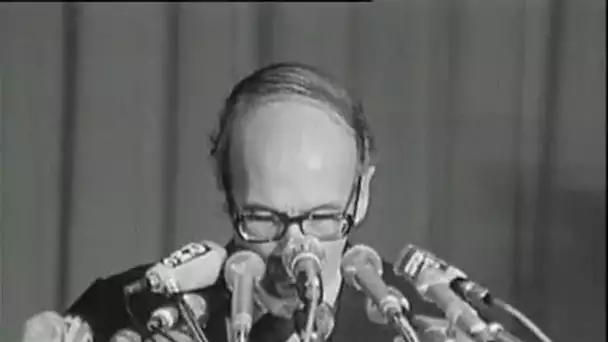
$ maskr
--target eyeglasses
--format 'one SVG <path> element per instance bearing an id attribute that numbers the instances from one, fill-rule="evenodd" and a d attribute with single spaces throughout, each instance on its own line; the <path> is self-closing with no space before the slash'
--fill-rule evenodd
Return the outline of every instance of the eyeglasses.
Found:
<path id="1" fill-rule="evenodd" d="M 291 225 L 297 224 L 300 230 L 303 235 L 310 235 L 315 237 L 322 241 L 330 241 L 339 239 L 347 235 L 354 224 L 360 191 L 360 185 L 361 181 L 359 176 L 350 194 L 345 208 L 342 212 L 336 213 L 306 213 L 299 215 L 291 216 L 285 213 L 270 210 L 256 211 L 258 212 L 237 211 L 233 218 L 234 228 L 243 240 L 252 243 L 263 243 L 277 241 L 282 239 Z M 355 200 L 354 208 L 352 213 L 347 212 L 353 199 Z"/>

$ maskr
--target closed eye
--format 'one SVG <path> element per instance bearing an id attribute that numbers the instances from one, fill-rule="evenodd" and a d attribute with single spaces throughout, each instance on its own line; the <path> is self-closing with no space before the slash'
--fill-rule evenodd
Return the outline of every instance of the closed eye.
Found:
<path id="1" fill-rule="evenodd" d="M 261 213 L 260 212 L 256 213 L 250 213 L 252 212 L 248 213 L 243 213 L 243 217 L 249 220 L 268 221 L 273 221 L 277 220 L 277 215 L 272 213 L 267 212 Z"/>
<path id="2" fill-rule="evenodd" d="M 308 218 L 314 220 L 333 219 L 339 218 L 343 215 L 339 212 L 334 212 L 330 213 L 311 213 Z"/>

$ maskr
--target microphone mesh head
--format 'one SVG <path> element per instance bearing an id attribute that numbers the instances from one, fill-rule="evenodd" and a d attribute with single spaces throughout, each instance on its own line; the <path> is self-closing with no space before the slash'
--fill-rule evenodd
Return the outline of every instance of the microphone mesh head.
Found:
<path id="1" fill-rule="evenodd" d="M 352 247 L 343 256 L 341 264 L 341 271 L 345 281 L 350 285 L 360 290 L 356 277 L 357 269 L 361 267 L 372 267 L 380 275 L 382 275 L 383 271 L 382 259 L 374 249 L 365 245 L 360 244 Z"/>
<path id="2" fill-rule="evenodd" d="M 184 301 L 188 304 L 193 313 L 195 318 L 198 319 L 202 317 L 206 314 L 207 308 L 207 303 L 204 298 L 200 295 L 195 293 L 185 293 L 183 296 Z"/>
<path id="3" fill-rule="evenodd" d="M 283 254 L 283 264 L 292 277 L 294 276 L 293 272 L 298 262 L 303 259 L 306 258 L 315 262 L 318 271 L 320 272 L 326 257 L 325 252 L 317 238 L 310 236 L 305 236 L 301 237 L 292 238 L 288 241 Z"/>
<path id="4" fill-rule="evenodd" d="M 119 331 L 110 339 L 110 342 L 141 342 L 142 340 L 141 336 L 136 332 L 130 329 L 123 329 Z"/>
<path id="5" fill-rule="evenodd" d="M 224 266 L 224 275 L 228 288 L 232 291 L 237 274 L 249 274 L 257 281 L 262 278 L 266 270 L 266 266 L 262 258 L 257 254 L 251 251 L 245 250 L 234 253 L 231 257 L 229 257 Z"/>

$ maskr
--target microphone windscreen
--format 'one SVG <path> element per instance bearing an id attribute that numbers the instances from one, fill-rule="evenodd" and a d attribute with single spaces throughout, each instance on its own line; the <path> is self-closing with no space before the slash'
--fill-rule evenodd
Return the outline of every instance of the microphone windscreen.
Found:
<path id="1" fill-rule="evenodd" d="M 122 329 L 120 330 L 114 334 L 110 340 L 110 342 L 141 342 L 142 338 L 139 333 L 136 332 L 130 329 Z"/>
<path id="2" fill-rule="evenodd" d="M 204 316 L 207 312 L 207 303 L 204 298 L 200 295 L 196 293 L 183 293 L 183 299 L 186 303 L 192 312 L 195 318 L 198 319 Z"/>
<path id="3" fill-rule="evenodd" d="M 64 318 L 57 313 L 52 311 L 44 311 L 29 318 L 24 325 L 22 341 L 24 342 L 51 341 L 60 341 L 65 330 L 65 323 Z"/>
<path id="4" fill-rule="evenodd" d="M 296 276 L 293 273 L 299 261 L 304 259 L 313 260 L 318 272 L 320 272 L 326 258 L 325 252 L 318 239 L 312 236 L 305 235 L 305 236 L 291 238 L 287 243 L 283 253 L 283 264 L 292 277 Z"/>
<path id="5" fill-rule="evenodd" d="M 230 255 L 224 266 L 224 275 L 227 286 L 231 291 L 234 287 L 235 280 L 238 275 L 247 273 L 257 280 L 261 279 L 266 271 L 266 266 L 262 258 L 257 254 L 251 251 L 243 250 Z"/>
<path id="6" fill-rule="evenodd" d="M 76 316 L 65 316 L 64 321 L 66 326 L 63 339 L 63 342 L 93 342 L 93 333 L 89 324 L 83 321 L 80 317 Z"/>
<path id="7" fill-rule="evenodd" d="M 370 267 L 381 276 L 383 272 L 382 260 L 378 253 L 373 248 L 360 244 L 352 247 L 344 254 L 341 264 L 341 270 L 345 281 L 356 289 L 361 290 L 357 280 L 356 281 L 357 272 L 363 267 Z"/>

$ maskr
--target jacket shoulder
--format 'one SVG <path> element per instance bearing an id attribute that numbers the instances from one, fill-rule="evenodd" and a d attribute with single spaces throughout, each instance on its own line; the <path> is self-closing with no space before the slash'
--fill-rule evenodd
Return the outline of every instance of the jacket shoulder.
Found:
<path id="1" fill-rule="evenodd" d="M 124 288 L 133 282 L 144 277 L 146 272 L 154 264 L 150 263 L 140 265 L 119 273 L 106 277 L 96 279 L 65 312 L 66 315 L 78 316 L 88 323 L 95 337 L 95 341 L 108 341 L 118 330 L 128 328 L 138 330 L 142 335 L 148 333 L 143 329 L 153 310 L 168 303 L 172 300 L 164 295 L 152 293 L 148 291 L 134 294 L 127 298 L 124 294 Z M 205 298 L 211 317 L 216 312 L 220 317 L 224 314 L 219 312 L 224 307 L 227 296 L 224 282 L 221 277 L 214 285 L 194 292 L 199 294 Z"/>
<path id="2" fill-rule="evenodd" d="M 67 315 L 78 316 L 88 323 L 92 330 L 96 340 L 107 341 L 117 330 L 125 328 L 131 325 L 131 319 L 126 305 L 130 303 L 130 309 L 133 309 L 133 313 L 139 317 L 143 315 L 143 311 L 149 310 L 155 304 L 160 305 L 163 299 L 159 296 L 150 294 L 133 296 L 132 300 L 127 301 L 123 293 L 124 287 L 130 283 L 144 276 L 146 271 L 152 264 L 143 264 L 122 272 L 106 277 L 96 279 L 92 283 L 68 308 L 65 313 Z"/>

